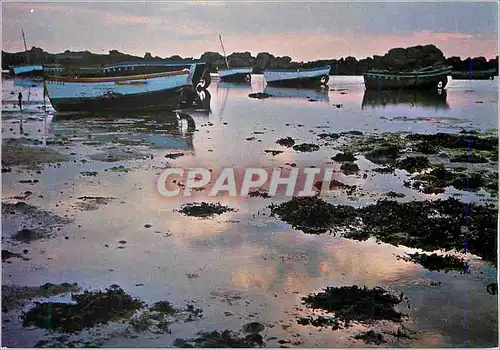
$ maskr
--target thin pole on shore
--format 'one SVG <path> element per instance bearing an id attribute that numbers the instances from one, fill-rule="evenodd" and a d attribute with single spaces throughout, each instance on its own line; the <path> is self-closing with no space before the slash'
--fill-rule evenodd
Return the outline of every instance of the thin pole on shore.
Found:
<path id="1" fill-rule="evenodd" d="M 222 40 L 221 34 L 219 34 L 219 37 L 223 51 L 226 64 L 226 65 L 229 70 L 229 66 L 225 50 Z"/>

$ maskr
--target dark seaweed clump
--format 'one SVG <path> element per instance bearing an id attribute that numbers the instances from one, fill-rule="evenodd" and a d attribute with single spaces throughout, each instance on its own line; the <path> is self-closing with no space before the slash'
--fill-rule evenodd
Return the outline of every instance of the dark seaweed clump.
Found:
<path id="1" fill-rule="evenodd" d="M 366 344 L 371 344 L 380 345 L 387 342 L 384 337 L 381 333 L 380 333 L 373 330 L 368 330 L 370 331 L 360 333 L 354 336 L 355 339 L 363 340 Z"/>
<path id="2" fill-rule="evenodd" d="M 472 191 L 484 187 L 497 191 L 497 175 L 489 176 L 475 172 L 470 174 L 466 173 L 456 172 L 448 170 L 443 167 L 438 167 L 428 173 L 416 175 L 413 179 L 420 181 L 424 181 L 426 184 L 422 186 L 420 183 L 414 184 L 413 187 L 425 193 L 442 193 L 444 188 L 452 186 L 459 190 Z"/>
<path id="3" fill-rule="evenodd" d="M 247 348 L 260 347 L 264 346 L 263 337 L 257 333 L 250 333 L 243 337 L 237 333 L 229 330 L 226 330 L 221 332 L 217 331 L 207 332 L 199 332 L 197 338 L 184 340 L 185 339 L 176 339 L 173 345 L 175 347 L 189 348 L 193 347 L 202 348 Z"/>
<path id="4" fill-rule="evenodd" d="M 295 197 L 290 200 L 279 205 L 271 205 L 271 214 L 290 224 L 295 228 L 307 233 L 323 233 L 337 229 L 347 230 L 344 235 L 350 239 L 352 235 L 358 239 L 373 236 L 378 240 L 389 244 L 405 246 L 430 251 L 455 249 L 462 252 L 466 240 L 468 252 L 475 254 L 496 265 L 497 253 L 497 209 L 492 205 L 466 204 L 452 197 L 446 200 L 426 201 L 416 201 L 403 203 L 386 199 L 380 200 L 375 204 L 360 208 L 343 205 L 332 205 L 317 197 Z"/>
<path id="5" fill-rule="evenodd" d="M 359 213 L 365 225 L 364 229 L 381 241 L 392 244 L 418 248 L 428 251 L 441 249 L 446 250 L 463 250 L 465 240 L 467 240 L 468 251 L 478 255 L 487 260 L 496 263 L 497 251 L 497 210 L 491 205 L 468 204 L 452 198 L 446 200 L 428 201 L 419 201 L 403 203 L 387 200 L 381 200 L 374 204 L 361 209 Z"/>
<path id="6" fill-rule="evenodd" d="M 169 153 L 165 155 L 165 158 L 172 159 L 176 159 L 182 156 L 184 156 L 184 153 Z"/>
<path id="7" fill-rule="evenodd" d="M 392 294 L 388 291 L 380 287 L 376 287 L 372 289 L 365 287 L 361 288 L 355 286 L 328 287 L 323 291 L 303 298 L 303 303 L 308 307 L 314 309 L 319 309 L 333 313 L 335 319 L 347 326 L 352 321 L 356 321 L 364 323 L 380 320 L 387 320 L 395 322 L 401 322 L 404 315 L 400 312 L 396 311 L 394 307 L 401 302 L 400 298 Z"/>
<path id="8" fill-rule="evenodd" d="M 183 205 L 179 212 L 180 212 L 188 216 L 205 217 L 210 217 L 215 215 L 219 215 L 229 211 L 235 211 L 235 209 L 222 205 L 219 203 L 212 203 L 203 202 L 199 203 L 190 203 Z"/>
<path id="9" fill-rule="evenodd" d="M 321 148 L 317 145 L 308 143 L 303 143 L 301 144 L 292 146 L 295 151 L 306 152 L 310 152 L 317 151 Z"/>
<path id="10" fill-rule="evenodd" d="M 450 162 L 455 163 L 488 163 L 488 159 L 485 158 L 485 157 L 473 154 L 463 154 L 455 156 L 451 160 L 450 158 Z"/>
<path id="11" fill-rule="evenodd" d="M 327 232 L 337 225 L 344 225 L 348 222 L 353 222 L 356 217 L 356 211 L 353 207 L 347 206 L 334 206 L 317 197 L 295 197 L 291 200 L 277 205 L 272 204 L 270 207 L 272 216 L 279 216 L 284 221 L 292 225 L 293 228 L 301 230 L 306 233 L 318 234 Z"/>
<path id="12" fill-rule="evenodd" d="M 334 133 L 322 133 L 317 136 L 321 139 L 337 140 L 340 136 L 340 134 Z"/>
<path id="13" fill-rule="evenodd" d="M 333 157 L 331 159 L 337 162 L 353 162 L 357 159 L 356 158 L 352 153 L 348 152 L 343 152 L 339 153 Z"/>
<path id="14" fill-rule="evenodd" d="M 425 268 L 431 271 L 439 271 L 444 270 L 446 273 L 453 270 L 458 271 L 468 272 L 468 264 L 461 259 L 449 254 L 442 256 L 435 253 L 431 254 L 431 255 L 423 253 L 421 254 L 415 253 L 413 254 L 407 254 L 407 257 L 397 256 L 401 259 L 409 262 L 413 262 L 421 265 Z"/>
<path id="15" fill-rule="evenodd" d="M 413 157 L 407 157 L 398 161 L 397 160 L 396 166 L 401 169 L 407 170 L 410 174 L 411 173 L 423 170 L 429 167 L 430 163 L 427 157 L 421 156 L 417 156 Z"/>
<path id="16" fill-rule="evenodd" d="M 469 148 L 479 150 L 493 151 L 498 149 L 498 138 L 494 137 L 481 137 L 473 135 L 439 133 L 435 134 L 411 134 L 406 137 L 408 140 L 415 141 L 423 141 L 435 147 L 441 147 L 453 149 L 464 148 Z"/>
<path id="17" fill-rule="evenodd" d="M 23 315 L 23 327 L 34 325 L 40 328 L 49 329 L 65 333 L 71 333 L 80 331 L 86 328 L 90 328 L 98 324 L 106 324 L 111 321 L 118 321 L 130 317 L 135 311 L 143 306 L 143 303 L 127 294 L 120 287 L 113 286 L 105 291 L 93 292 L 86 291 L 82 294 L 72 295 L 72 300 L 77 304 L 71 304 L 56 302 L 37 303 L 36 306 Z"/>
<path id="18" fill-rule="evenodd" d="M 365 153 L 364 154 L 367 159 L 374 163 L 378 164 L 382 164 L 395 161 L 401 154 L 402 149 L 399 145 L 386 142 L 382 144 L 374 149 Z"/>
<path id="19" fill-rule="evenodd" d="M 247 96 L 250 98 L 263 99 L 268 98 L 273 96 L 271 94 L 259 92 L 260 93 L 252 93 Z"/>
<path id="20" fill-rule="evenodd" d="M 276 141 L 276 143 L 282 146 L 289 147 L 289 148 L 293 146 L 295 143 L 294 139 L 290 137 L 285 137 L 287 138 L 282 138 Z"/>
<path id="21" fill-rule="evenodd" d="M 358 165 L 352 162 L 344 162 L 341 166 L 340 168 L 343 173 L 347 175 L 354 174 L 358 173 L 360 169 L 359 169 Z"/>

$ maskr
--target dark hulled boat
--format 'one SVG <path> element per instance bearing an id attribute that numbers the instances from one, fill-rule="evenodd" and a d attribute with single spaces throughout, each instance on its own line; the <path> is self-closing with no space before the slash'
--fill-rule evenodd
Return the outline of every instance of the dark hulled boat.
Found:
<path id="1" fill-rule="evenodd" d="M 409 89 L 434 89 L 443 88 L 447 85 L 448 77 L 451 74 L 452 66 L 433 66 L 409 72 L 404 72 L 381 70 L 370 70 L 363 74 L 366 89 L 388 90 Z"/>

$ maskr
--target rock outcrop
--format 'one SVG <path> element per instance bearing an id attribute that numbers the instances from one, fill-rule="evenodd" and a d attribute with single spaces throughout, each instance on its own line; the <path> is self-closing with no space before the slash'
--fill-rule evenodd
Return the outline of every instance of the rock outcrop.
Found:
<path id="1" fill-rule="evenodd" d="M 483 57 L 467 58 L 463 60 L 459 57 L 451 57 L 446 59 L 441 51 L 435 45 L 425 45 L 405 48 L 395 48 L 390 50 L 383 56 L 374 56 L 359 60 L 352 56 L 336 59 L 319 60 L 307 62 L 294 62 L 290 56 L 277 57 L 267 52 L 258 53 L 255 57 L 249 52 L 232 53 L 228 57 L 228 61 L 231 67 L 253 67 L 253 73 L 260 73 L 269 68 L 287 68 L 291 69 L 330 65 L 331 69 L 330 74 L 335 75 L 359 75 L 370 69 L 411 70 L 421 68 L 435 64 L 445 63 L 460 71 L 497 69 L 498 75 L 498 56 L 494 59 L 487 60 Z M 168 58 L 154 57 L 148 52 L 142 57 L 125 54 L 113 49 L 107 54 L 95 54 L 88 51 L 75 52 L 67 50 L 62 53 L 50 54 L 39 48 L 33 47 L 27 52 L 10 53 L 2 51 L 2 68 L 7 70 L 9 66 L 25 64 L 29 56 L 29 64 L 59 64 L 65 67 L 99 67 L 105 64 L 126 61 L 155 60 L 166 61 L 175 61 L 192 59 L 174 55 Z M 217 52 L 206 52 L 199 58 L 209 63 L 211 72 L 216 72 L 218 68 L 226 67 L 224 56 Z"/>

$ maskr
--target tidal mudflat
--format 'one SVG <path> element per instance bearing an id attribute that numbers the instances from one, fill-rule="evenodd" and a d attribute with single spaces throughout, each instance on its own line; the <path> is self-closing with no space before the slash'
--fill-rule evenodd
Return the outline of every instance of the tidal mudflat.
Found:
<path id="1" fill-rule="evenodd" d="M 255 75 L 250 86 L 213 82 L 204 97 L 204 108 L 191 108 L 178 113 L 158 112 L 105 115 L 57 115 L 48 104 L 44 112 L 42 88 L 14 86 L 13 80 L 2 80 L 2 340 L 6 347 L 98 346 L 103 347 L 362 347 L 369 346 L 392 347 L 489 347 L 498 346 L 496 285 L 498 188 L 498 81 L 451 81 L 443 93 L 365 93 L 362 77 L 331 77 L 327 91 L 265 88 L 262 76 Z M 156 189 L 156 178 L 168 167 L 205 167 L 210 169 L 260 167 L 304 168 L 313 167 L 334 167 L 334 176 L 325 195 L 300 199 L 267 194 L 267 188 L 256 189 L 246 197 L 208 197 L 202 189 L 189 196 L 161 197 Z M 22 114 L 15 105 L 18 91 L 30 97 Z"/>

